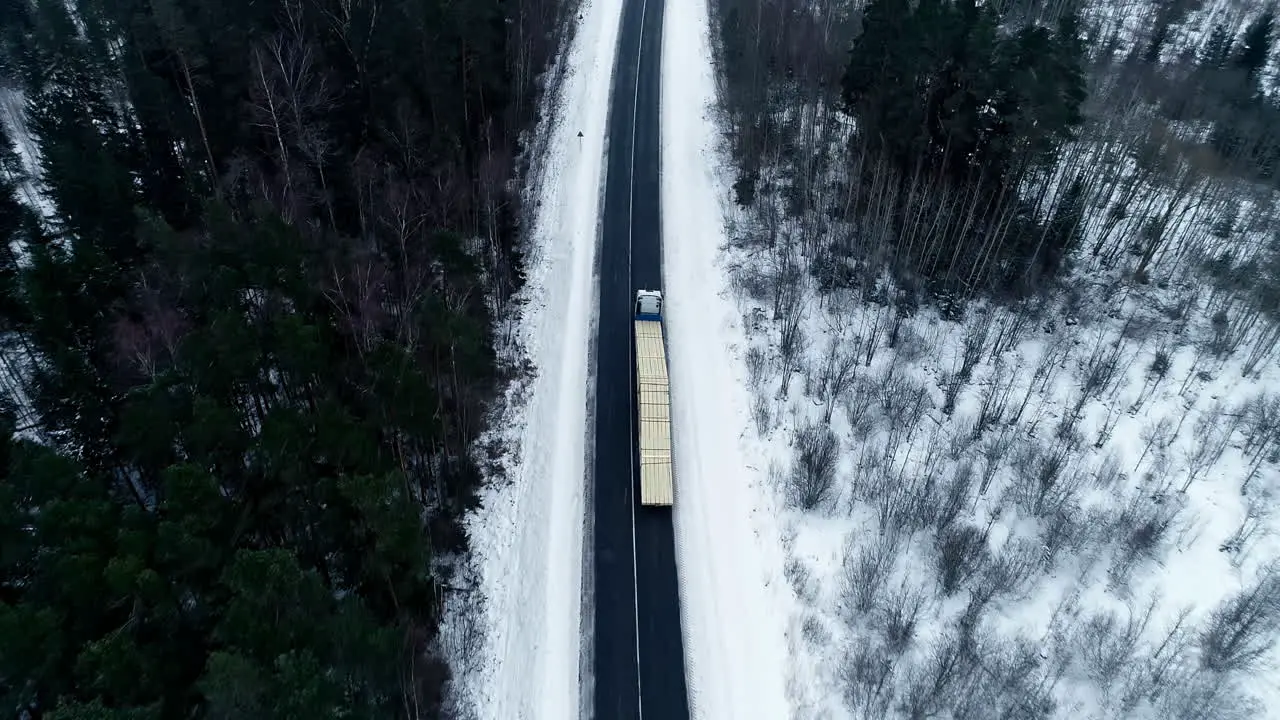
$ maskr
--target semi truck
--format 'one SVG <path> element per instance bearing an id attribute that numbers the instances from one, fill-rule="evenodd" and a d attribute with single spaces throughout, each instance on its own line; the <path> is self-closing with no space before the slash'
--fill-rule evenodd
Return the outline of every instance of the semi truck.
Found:
<path id="1" fill-rule="evenodd" d="M 640 290 L 636 292 L 634 327 L 635 376 L 638 424 L 638 447 L 640 470 L 640 492 L 641 504 L 647 506 L 672 506 L 674 498 L 669 383 L 662 314 L 662 293 L 654 290 Z"/>

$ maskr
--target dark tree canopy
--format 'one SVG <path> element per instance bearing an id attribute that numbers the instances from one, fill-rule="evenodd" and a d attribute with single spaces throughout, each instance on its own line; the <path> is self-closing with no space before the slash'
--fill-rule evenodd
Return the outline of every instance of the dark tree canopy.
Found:
<path id="1" fill-rule="evenodd" d="M 1267 7 L 1250 23 L 1243 35 L 1232 63 L 1241 70 L 1249 80 L 1254 80 L 1266 64 L 1271 53 L 1275 16 L 1273 8 Z"/>
<path id="2" fill-rule="evenodd" d="M 845 107 L 858 123 L 855 140 L 856 151 L 884 158 L 905 186 L 926 181 L 970 192 L 982 221 L 946 228 L 947 244 L 961 251 L 939 253 L 950 259 L 945 266 L 930 261 L 924 272 L 947 283 L 977 271 L 976 246 L 993 225 L 1009 222 L 999 215 L 1015 205 L 1002 200 L 1030 171 L 1051 166 L 1057 151 L 1082 122 L 1081 106 L 1086 94 L 1083 70 L 1084 47 L 1075 13 L 1064 13 L 1053 28 L 1030 23 L 1008 28 L 994 6 L 962 0 L 923 0 L 916 4 L 879 0 L 869 3 L 863 15 L 861 34 L 854 42 L 842 83 Z M 1005 284 L 1033 270 L 1052 273 L 1065 248 L 1016 241 L 1005 249 L 1004 268 L 987 279 Z M 1028 226 L 1025 236 L 1043 235 Z"/>
<path id="3" fill-rule="evenodd" d="M 0 701 L 35 718 L 374 718 L 439 716 L 447 670 L 431 645 L 450 587 L 448 558 L 466 545 L 458 520 L 473 504 L 480 475 L 469 453 L 500 377 L 490 327 L 520 282 L 519 197 L 512 192 L 520 132 L 532 121 L 537 79 L 556 47 L 572 5 L 558 0 L 443 2 L 104 0 L 13 2 L 0 2 L 0 77 L 27 97 L 27 123 L 41 154 L 38 182 L 47 218 L 21 202 L 22 169 L 6 133 L 0 145 L 0 351 L 22 359 L 21 393 L 0 403 Z"/>

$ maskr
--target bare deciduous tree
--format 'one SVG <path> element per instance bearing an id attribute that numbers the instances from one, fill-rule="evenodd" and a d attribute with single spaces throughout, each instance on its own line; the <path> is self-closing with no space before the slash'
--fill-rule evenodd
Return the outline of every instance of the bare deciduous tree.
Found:
<path id="1" fill-rule="evenodd" d="M 968 503 L 973 488 L 975 477 L 973 462 L 965 461 L 954 466 L 944 476 L 944 487 L 941 492 L 934 523 L 939 533 L 944 532 L 952 526 Z"/>
<path id="2" fill-rule="evenodd" d="M 1143 462 L 1154 447 L 1161 456 L 1176 438 L 1174 423 L 1168 416 L 1160 418 L 1157 422 L 1143 427 L 1140 433 L 1140 437 L 1144 443 L 1144 448 L 1134 468 L 1135 473 L 1141 466 Z"/>
<path id="3" fill-rule="evenodd" d="M 1144 606 L 1136 609 L 1131 603 L 1122 618 L 1113 612 L 1102 612 L 1089 618 L 1077 631 L 1075 641 L 1078 645 L 1082 671 L 1105 691 L 1109 691 L 1115 682 L 1122 678 L 1122 672 L 1131 662 L 1148 627 L 1157 604 L 1154 597 Z"/>
<path id="4" fill-rule="evenodd" d="M 857 360 L 849 345 L 838 338 L 832 338 L 828 343 L 821 368 L 818 373 L 817 396 L 823 407 L 823 423 L 830 423 L 832 413 L 838 401 L 851 387 L 856 377 Z"/>
<path id="5" fill-rule="evenodd" d="M 846 539 L 841 577 L 841 606 L 847 622 L 857 623 L 862 615 L 869 612 L 877 603 L 893 570 L 899 546 L 897 536 L 883 533 L 861 543 L 855 534 Z"/>
<path id="6" fill-rule="evenodd" d="M 882 718 L 887 716 L 893 700 L 893 681 L 897 665 L 893 655 L 882 646 L 871 642 L 857 642 L 852 644 L 846 652 L 842 669 L 843 696 L 850 710 L 859 718 Z"/>
<path id="7" fill-rule="evenodd" d="M 1139 493 L 1132 496 L 1124 509 L 1115 519 L 1108 531 L 1109 536 L 1121 539 L 1111 570 L 1111 579 L 1120 584 L 1125 584 L 1132 566 L 1140 560 L 1156 558 L 1169 535 L 1169 531 L 1178 517 L 1182 507 L 1176 500 L 1176 496 L 1169 497 Z"/>
<path id="8" fill-rule="evenodd" d="M 1202 473 L 1216 465 L 1221 458 L 1243 416 L 1242 412 L 1229 412 L 1219 402 L 1215 402 L 1198 417 L 1195 423 L 1193 436 L 1195 443 L 1187 454 L 1187 476 L 1180 491 L 1185 492 Z"/>
<path id="9" fill-rule="evenodd" d="M 794 457 L 787 487 L 787 499 L 794 505 L 805 510 L 813 510 L 829 498 L 835 482 L 839 448 L 839 440 L 829 426 L 821 424 L 804 425 L 797 430 L 793 440 Z"/>
<path id="10" fill-rule="evenodd" d="M 1257 476 L 1264 462 L 1274 463 L 1280 460 L 1280 394 L 1271 394 L 1263 393 L 1252 398 L 1244 405 L 1244 432 L 1246 439 L 1242 449 L 1250 464 L 1250 470 L 1242 485 L 1242 493 L 1247 493 L 1251 483 Z"/>
<path id="11" fill-rule="evenodd" d="M 1234 531 L 1219 545 L 1219 551 L 1228 554 L 1233 565 L 1238 568 L 1248 555 L 1254 543 L 1263 536 L 1268 534 L 1268 522 L 1272 513 L 1271 506 L 1267 499 L 1246 495 L 1246 513 Z"/>
<path id="12" fill-rule="evenodd" d="M 1237 672 L 1252 669 L 1275 645 L 1280 627 L 1280 564 L 1272 563 L 1262 569 L 1252 584 L 1224 601 L 1212 614 L 1200 637 L 1200 660 L 1203 667 L 1218 672 Z"/>
<path id="13" fill-rule="evenodd" d="M 917 626 L 921 618 L 921 612 L 925 607 L 927 598 L 923 593 L 904 583 L 897 589 L 886 593 L 878 610 L 875 620 L 888 652 L 900 656 L 906 653 L 915 639 Z"/>
<path id="14" fill-rule="evenodd" d="M 1012 491 L 1014 499 L 1033 515 L 1042 516 L 1054 513 L 1059 509 L 1074 502 L 1086 478 L 1076 465 L 1080 440 L 1077 435 L 1056 439 L 1047 447 L 1033 439 L 1022 436 L 1014 467 Z"/>
<path id="15" fill-rule="evenodd" d="M 876 418 L 872 410 L 878 394 L 878 388 L 870 381 L 859 376 L 855 376 L 843 398 L 843 405 L 846 418 L 850 426 L 854 439 L 860 441 L 867 439 L 875 428 L 876 424 Z"/>
<path id="16" fill-rule="evenodd" d="M 892 448 L 903 447 L 911 443 L 920 422 L 932 404 L 927 387 L 893 370 L 893 366 L 889 366 L 879 379 L 880 399 L 880 407 L 887 421 L 888 442 Z"/>
<path id="17" fill-rule="evenodd" d="M 899 710 L 908 718 L 915 720 L 938 717 L 946 710 L 956 706 L 951 694 L 968 683 L 977 669 L 976 664 L 966 658 L 958 637 L 953 633 L 945 633 L 931 644 L 929 654 L 923 663 L 915 665 L 903 679 Z"/>
<path id="18" fill-rule="evenodd" d="M 989 560 L 990 555 L 987 546 L 987 531 L 967 525 L 955 525 L 939 533 L 936 542 L 938 569 L 941 588 L 944 594 L 950 595 L 957 591 L 962 584 L 982 568 Z"/>

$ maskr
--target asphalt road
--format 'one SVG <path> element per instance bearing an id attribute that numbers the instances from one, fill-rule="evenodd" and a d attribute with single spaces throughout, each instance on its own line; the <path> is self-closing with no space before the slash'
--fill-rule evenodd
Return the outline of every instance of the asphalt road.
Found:
<path id="1" fill-rule="evenodd" d="M 632 324 L 634 295 L 636 289 L 661 289 L 661 266 L 659 170 L 659 99 L 661 43 L 664 0 L 625 0 L 609 117 L 606 185 L 601 232 L 599 312 L 596 378 L 593 549 L 593 703 L 595 720 L 687 720 L 688 709 L 671 509 L 640 507 L 638 459 L 636 451 Z"/>

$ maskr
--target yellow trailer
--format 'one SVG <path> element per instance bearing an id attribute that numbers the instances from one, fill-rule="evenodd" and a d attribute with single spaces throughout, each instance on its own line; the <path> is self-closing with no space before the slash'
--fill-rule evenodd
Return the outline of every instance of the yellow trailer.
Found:
<path id="1" fill-rule="evenodd" d="M 637 401 L 641 504 L 651 506 L 671 506 L 674 499 L 669 383 L 661 314 L 661 294 L 656 291 L 637 291 L 635 322 L 635 362 Z"/>

